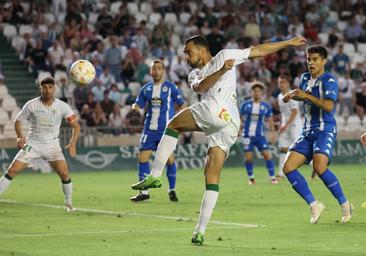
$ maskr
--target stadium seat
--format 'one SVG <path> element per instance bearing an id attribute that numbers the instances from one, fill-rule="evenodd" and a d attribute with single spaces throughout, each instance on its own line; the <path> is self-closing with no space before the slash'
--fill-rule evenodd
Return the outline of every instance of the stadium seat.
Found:
<path id="1" fill-rule="evenodd" d="M 171 39 L 172 46 L 175 48 L 177 48 L 182 44 L 180 38 L 177 34 L 172 34 Z"/>
<path id="2" fill-rule="evenodd" d="M 151 3 L 147 2 L 142 2 L 144 3 L 141 3 L 140 7 L 140 11 L 145 14 L 148 15 L 152 13 L 153 11 L 153 7 L 152 9 Z"/>
<path id="3" fill-rule="evenodd" d="M 12 43 L 11 43 L 13 48 L 20 54 L 24 44 L 25 44 L 25 40 L 24 37 L 20 36 L 21 35 L 17 35 L 12 38 Z M 20 59 L 22 59 L 21 57 L 23 56 L 20 56 Z"/>
<path id="4" fill-rule="evenodd" d="M 0 125 L 4 126 L 5 125 L 10 122 L 8 113 L 6 113 L 8 112 L 2 109 L 0 109 Z"/>
<path id="5" fill-rule="evenodd" d="M 2 108 L 6 111 L 10 112 L 14 110 L 13 109 L 17 108 L 17 104 L 15 99 L 9 95 L 9 96 L 3 99 Z"/>
<path id="6" fill-rule="evenodd" d="M 189 19 L 191 18 L 191 14 L 189 13 L 184 12 L 180 13 L 179 17 L 179 21 L 184 24 L 187 24 Z"/>
<path id="7" fill-rule="evenodd" d="M 59 16 L 58 14 L 57 19 L 58 23 L 59 23 L 63 24 L 66 16 L 66 13 L 64 12 L 60 13 L 59 12 Z"/>
<path id="8" fill-rule="evenodd" d="M 164 19 L 166 23 L 166 24 L 174 26 L 178 23 L 176 14 L 174 13 L 166 13 L 164 17 Z"/>
<path id="9" fill-rule="evenodd" d="M 50 76 L 52 76 L 50 72 L 44 71 L 39 71 L 38 74 L 37 81 L 40 81 L 44 78 Z"/>
<path id="10" fill-rule="evenodd" d="M 157 25 L 162 17 L 160 13 L 155 13 L 155 12 L 151 14 L 149 18 L 149 22 L 154 25 Z"/>
<path id="11" fill-rule="evenodd" d="M 192 1 L 188 1 L 190 2 L 188 3 L 190 7 L 191 11 L 191 13 L 194 13 L 198 8 L 197 2 Z"/>
<path id="12" fill-rule="evenodd" d="M 23 7 L 24 13 L 29 13 L 30 7 L 30 3 L 24 1 L 20 1 L 20 5 Z"/>
<path id="13" fill-rule="evenodd" d="M 89 12 L 89 15 L 88 22 L 92 24 L 96 24 L 97 23 L 98 15 L 100 14 L 91 12 L 90 14 Z"/>
<path id="14" fill-rule="evenodd" d="M 357 48 L 358 48 L 358 52 L 363 54 L 366 55 L 366 43 L 358 43 Z"/>
<path id="15" fill-rule="evenodd" d="M 110 12 L 113 14 L 117 14 L 119 13 L 119 9 L 122 3 L 121 1 L 115 1 L 117 2 L 113 2 L 110 7 Z"/>
<path id="16" fill-rule="evenodd" d="M 15 132 L 13 123 L 8 122 L 4 127 L 3 132 L 3 136 L 8 139 L 13 139 L 17 138 L 17 136 Z"/>
<path id="17" fill-rule="evenodd" d="M 135 16 L 137 24 L 138 23 L 139 23 L 144 20 L 146 21 L 148 20 L 147 15 L 141 12 L 137 13 Z"/>
<path id="18" fill-rule="evenodd" d="M 48 31 L 48 27 L 46 25 L 42 24 L 38 26 L 38 29 L 42 32 L 43 32 L 47 33 Z"/>
<path id="19" fill-rule="evenodd" d="M 342 21 L 338 21 L 337 23 L 337 27 L 339 31 L 344 31 L 345 30 L 347 26 L 347 22 Z"/>
<path id="20" fill-rule="evenodd" d="M 17 31 L 15 26 L 10 24 L 5 24 L 4 26 L 3 33 L 5 37 L 9 40 L 10 40 L 17 35 Z"/>
<path id="21" fill-rule="evenodd" d="M 133 2 L 130 2 L 127 4 L 127 8 L 129 13 L 130 14 L 134 15 L 138 13 L 139 9 L 138 11 L 138 7 L 137 3 Z"/>
<path id="22" fill-rule="evenodd" d="M 344 51 L 346 54 L 355 53 L 355 48 L 354 44 L 350 43 L 344 43 Z"/>
<path id="23" fill-rule="evenodd" d="M 335 11 L 330 11 L 328 15 L 328 16 L 327 20 L 330 22 L 334 22 L 334 23 L 338 22 L 339 18 L 338 13 Z"/>
<path id="24" fill-rule="evenodd" d="M 328 43 L 328 39 L 329 37 L 328 33 L 319 33 L 318 36 L 320 39 L 322 43 L 323 44 L 327 45 L 326 44 Z"/>
<path id="25" fill-rule="evenodd" d="M 10 119 L 11 122 L 15 121 L 16 118 L 21 109 L 18 107 L 14 108 L 11 112 Z"/>
<path id="26" fill-rule="evenodd" d="M 3 99 L 8 96 L 8 90 L 6 86 L 4 85 L 0 85 L 0 99 Z"/>
<path id="27" fill-rule="evenodd" d="M 48 12 L 44 14 L 44 18 L 45 22 L 46 25 L 50 25 L 56 21 L 55 15 L 52 13 Z"/>
<path id="28" fill-rule="evenodd" d="M 178 36 L 182 36 L 184 33 L 184 26 L 178 23 L 179 24 L 175 25 L 173 29 L 175 34 L 180 35 Z"/>
<path id="29" fill-rule="evenodd" d="M 32 34 L 33 32 L 33 27 L 29 25 L 21 25 L 19 28 L 19 35 L 23 36 L 27 33 Z"/>

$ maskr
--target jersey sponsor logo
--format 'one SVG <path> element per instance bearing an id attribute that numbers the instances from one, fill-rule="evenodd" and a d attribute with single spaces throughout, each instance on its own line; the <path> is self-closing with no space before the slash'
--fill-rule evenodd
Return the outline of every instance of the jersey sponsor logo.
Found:
<path id="1" fill-rule="evenodd" d="M 153 109 L 154 108 L 160 108 L 160 107 L 162 104 L 162 100 L 159 98 L 155 97 L 151 99 L 150 103 Z"/>
<path id="2" fill-rule="evenodd" d="M 227 122 L 231 120 L 231 116 L 229 112 L 224 108 L 222 108 L 218 116 L 219 118 L 225 121 L 227 121 Z"/>
<path id="3" fill-rule="evenodd" d="M 75 119 L 76 121 L 76 115 L 74 114 L 70 115 L 72 116 L 67 117 L 67 121 L 70 123 L 74 121 Z"/>

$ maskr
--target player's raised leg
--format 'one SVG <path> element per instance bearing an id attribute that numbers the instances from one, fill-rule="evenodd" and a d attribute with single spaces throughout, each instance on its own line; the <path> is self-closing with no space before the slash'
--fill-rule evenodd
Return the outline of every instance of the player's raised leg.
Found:
<path id="1" fill-rule="evenodd" d="M 254 173 L 253 160 L 253 152 L 251 151 L 245 151 L 244 155 L 245 159 L 245 168 L 247 172 L 248 178 L 249 179 L 248 182 L 249 185 L 254 185 L 255 183 Z"/>
<path id="2" fill-rule="evenodd" d="M 64 193 L 65 202 L 65 206 L 67 211 L 71 211 L 75 210 L 72 205 L 72 201 L 73 185 L 71 181 L 71 177 L 69 175 L 69 171 L 68 166 L 65 160 L 58 160 L 54 161 L 49 161 L 50 166 L 54 169 L 59 176 L 61 180 L 63 193 Z"/>
<path id="3" fill-rule="evenodd" d="M 204 240 L 203 238 L 206 230 L 206 227 L 211 217 L 212 213 L 217 201 L 219 192 L 219 181 L 220 175 L 224 162 L 226 158 L 226 153 L 219 147 L 213 147 L 209 149 L 205 167 L 205 179 L 206 189 L 204 193 L 201 205 L 200 214 L 198 222 L 194 230 L 194 232 L 191 242 L 201 246 Z"/>
<path id="4" fill-rule="evenodd" d="M 329 158 L 325 154 L 319 153 L 315 153 L 313 160 L 313 170 L 317 173 L 319 177 L 332 194 L 337 200 L 341 207 L 342 211 L 342 223 L 348 222 L 352 217 L 352 206 L 346 198 L 343 192 L 339 181 L 332 171 L 328 167 Z"/>
<path id="5" fill-rule="evenodd" d="M 139 160 L 138 167 L 138 175 L 139 181 L 142 181 L 150 172 L 150 165 L 149 161 L 152 151 L 153 150 L 141 150 L 139 151 L 138 162 Z M 136 202 L 144 201 L 150 199 L 149 191 L 147 190 L 140 190 L 140 191 L 137 195 L 130 198 L 131 201 Z"/>
<path id="6" fill-rule="evenodd" d="M 3 194 L 10 185 L 13 178 L 20 172 L 25 168 L 29 165 L 28 164 L 17 160 L 14 160 L 9 167 L 7 171 L 0 179 L 0 195 Z"/>
<path id="7" fill-rule="evenodd" d="M 177 167 L 176 166 L 174 155 L 171 155 L 168 160 L 166 165 L 167 167 L 167 171 L 166 173 L 169 184 L 169 190 L 168 192 L 170 201 L 175 202 L 179 201 L 175 190 L 176 180 Z"/>
<path id="8" fill-rule="evenodd" d="M 287 177 L 293 188 L 306 202 L 310 207 L 311 212 L 311 216 L 310 223 L 313 224 L 317 223 L 317 222 L 320 217 L 321 213 L 325 208 L 324 204 L 316 201 L 310 189 L 306 180 L 297 169 L 306 162 L 306 157 L 302 154 L 295 151 L 291 151 L 284 165 L 283 171 Z"/>
<path id="9" fill-rule="evenodd" d="M 278 184 L 278 183 L 275 177 L 275 168 L 274 163 L 273 161 L 271 152 L 268 150 L 264 150 L 260 152 L 262 153 L 262 155 L 264 158 L 266 162 L 266 167 L 268 171 L 269 178 L 272 184 Z"/>
<path id="10" fill-rule="evenodd" d="M 174 151 L 177 145 L 178 139 L 179 134 L 186 131 L 201 131 L 201 130 L 194 119 L 190 109 L 186 108 L 171 119 L 161 139 L 156 152 L 154 161 L 152 169 L 150 174 L 145 179 L 138 183 L 131 185 L 132 189 L 139 190 L 150 188 L 158 188 L 162 185 L 161 181 L 161 177 L 162 173 L 167 161 L 170 156 Z"/>

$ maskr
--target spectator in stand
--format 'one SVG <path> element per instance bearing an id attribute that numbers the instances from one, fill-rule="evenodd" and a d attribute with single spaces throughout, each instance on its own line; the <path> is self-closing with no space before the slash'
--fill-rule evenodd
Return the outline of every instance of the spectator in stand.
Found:
<path id="1" fill-rule="evenodd" d="M 183 37 L 186 38 L 188 38 L 197 34 L 198 34 L 198 28 L 195 24 L 194 22 L 195 22 L 194 18 L 192 16 L 188 21 L 188 22 L 184 27 L 184 33 Z"/>
<path id="2" fill-rule="evenodd" d="M 98 103 L 102 101 L 104 97 L 104 93 L 106 89 L 103 85 L 100 80 L 96 80 L 96 84 L 92 87 L 91 91 L 94 95 L 94 100 Z"/>
<path id="3" fill-rule="evenodd" d="M 238 49 L 239 47 L 239 46 L 235 37 L 236 36 L 233 36 L 229 37 L 227 42 L 224 48 L 227 49 Z"/>
<path id="4" fill-rule="evenodd" d="M 139 49 L 139 50 L 143 55 L 147 55 L 149 52 L 149 43 L 147 38 L 143 33 L 143 31 L 141 27 L 139 27 L 136 31 L 136 35 L 133 36 L 133 40 L 136 44 L 137 49 Z"/>
<path id="5" fill-rule="evenodd" d="M 101 48 L 104 48 L 103 42 L 98 38 L 98 36 L 95 31 L 93 31 L 87 42 L 85 46 L 89 51 L 89 52 L 93 52 L 97 50 L 100 55 L 100 49 L 98 47 L 99 44 L 101 44 Z M 100 60 L 103 61 L 103 58 Z"/>
<path id="6" fill-rule="evenodd" d="M 349 56 L 345 54 L 343 48 L 344 50 L 343 44 L 339 45 L 339 49 L 336 55 L 335 54 L 332 60 L 332 65 L 336 73 L 340 74 L 338 75 L 343 75 L 348 72 L 350 71 L 350 60 Z"/>
<path id="7" fill-rule="evenodd" d="M 68 79 L 66 75 L 65 76 L 61 76 L 59 80 L 57 81 L 56 82 L 56 86 L 55 97 L 56 97 L 65 102 L 70 104 L 74 102 L 72 102 L 74 88 Z"/>
<path id="8" fill-rule="evenodd" d="M 102 9 L 100 14 L 97 19 L 97 29 L 98 33 L 102 35 L 103 39 L 107 37 L 107 35 L 111 34 L 113 21 L 113 17 L 108 13 L 108 7 L 106 6 L 105 5 Z"/>
<path id="9" fill-rule="evenodd" d="M 115 104 L 113 110 L 113 111 L 109 116 L 108 121 L 108 125 L 112 130 L 112 134 L 116 135 L 120 135 L 123 131 L 122 126 L 123 128 L 123 119 L 121 114 L 120 107 L 118 104 Z"/>
<path id="10" fill-rule="evenodd" d="M 101 64 L 102 62 L 103 64 L 104 58 L 104 46 L 103 42 L 99 41 L 98 40 L 96 50 L 92 51 L 92 53 L 89 49 L 89 52 L 91 52 L 91 57 L 92 59 L 97 58 Z M 87 45 L 86 47 L 91 47 L 91 45 Z"/>
<path id="11" fill-rule="evenodd" d="M 218 25 L 214 25 L 211 30 L 211 34 L 210 32 L 206 37 L 206 39 L 209 45 L 210 49 L 209 49 L 212 56 L 214 56 L 221 50 L 222 50 L 225 44 L 225 39 L 223 35 L 222 35 Z"/>
<path id="12" fill-rule="evenodd" d="M 34 76 L 37 77 L 38 73 L 38 71 L 42 70 L 51 72 L 51 67 L 46 64 L 47 56 L 47 52 L 46 50 L 42 48 L 42 41 L 38 40 L 36 42 L 36 47 L 32 49 L 27 60 L 28 64 L 32 66 L 31 67 L 33 71 Z"/>
<path id="13" fill-rule="evenodd" d="M 54 70 L 58 65 L 61 65 L 62 60 L 64 56 L 64 51 L 60 46 L 58 40 L 55 40 L 50 48 L 48 48 L 48 59 Z"/>
<path id="14" fill-rule="evenodd" d="M 179 81 L 183 80 L 183 81 L 187 79 L 190 71 L 190 69 L 183 57 L 178 55 L 177 60 L 177 62 L 173 63 L 170 69 L 170 71 L 169 75 L 171 80 L 175 83 L 179 82 Z"/>
<path id="15" fill-rule="evenodd" d="M 107 118 L 109 115 L 113 110 L 115 103 L 114 101 L 110 100 L 109 95 L 109 91 L 107 90 L 105 91 L 104 92 L 104 96 L 103 100 L 99 102 L 100 107 L 104 110 L 102 111 L 106 114 Z"/>
<path id="16" fill-rule="evenodd" d="M 328 36 L 328 39 L 327 46 L 333 49 L 335 47 L 339 40 L 337 28 L 338 27 L 334 26 L 331 31 Z M 327 42 L 322 42 L 325 43 Z"/>
<path id="17" fill-rule="evenodd" d="M 143 125 L 142 119 L 143 119 L 139 111 L 135 111 L 131 109 L 127 114 L 125 118 L 125 125 L 129 134 L 132 135 L 136 133 L 140 133 L 142 129 L 142 123 Z"/>
<path id="18" fill-rule="evenodd" d="M 355 44 L 359 41 L 364 41 L 364 31 L 362 27 L 358 22 L 355 16 L 349 22 L 349 23 L 345 30 L 345 37 L 348 42 L 355 43 Z"/>
<path id="19" fill-rule="evenodd" d="M 354 82 L 350 77 L 349 73 L 348 72 L 344 74 L 344 77 L 342 76 L 338 78 L 339 94 L 339 104 L 340 106 L 339 111 L 339 115 L 342 116 L 345 106 L 348 110 L 348 114 L 344 116 L 345 120 L 346 123 L 347 121 L 349 116 L 353 114 L 354 103 L 355 95 L 355 91 L 356 87 Z"/>
<path id="20" fill-rule="evenodd" d="M 136 72 L 136 67 L 133 61 L 133 59 L 131 55 L 127 55 L 126 58 L 123 63 L 122 68 L 121 74 L 122 78 L 124 84 L 128 85 L 130 82 L 134 80 L 135 70 Z"/>
<path id="21" fill-rule="evenodd" d="M 254 39 L 258 40 L 261 36 L 260 32 L 260 28 L 258 24 L 256 23 L 255 16 L 253 15 L 249 15 L 249 17 L 248 21 L 245 26 L 245 35 L 253 39 Z"/>
<path id="22" fill-rule="evenodd" d="M 364 124 L 363 120 L 366 113 L 366 83 L 364 83 L 363 82 L 361 91 L 356 93 L 356 112 L 359 117 L 361 122 L 361 126 L 365 125 Z"/>
<path id="23" fill-rule="evenodd" d="M 76 107 L 79 112 L 81 111 L 82 107 L 87 101 L 88 89 L 87 90 L 86 86 L 76 86 L 73 93 L 74 99 L 74 103 Z"/>
<path id="24" fill-rule="evenodd" d="M 111 47 L 107 49 L 106 50 L 104 56 L 104 62 L 113 76 L 114 76 L 116 82 L 120 82 L 121 80 L 120 74 L 121 70 L 121 66 L 122 54 L 121 50 L 118 44 L 118 38 L 115 36 L 111 36 L 110 39 L 111 43 Z"/>
<path id="25" fill-rule="evenodd" d="M 119 11 L 117 15 L 115 17 L 113 21 L 113 28 L 114 34 L 119 35 L 123 34 L 122 33 L 129 24 L 129 17 L 127 8 L 126 4 L 121 4 L 120 8 L 119 6 Z"/>
<path id="26" fill-rule="evenodd" d="M 289 72 L 292 80 L 296 77 L 299 72 L 302 73 L 303 73 L 305 68 L 303 64 L 300 60 L 300 57 L 298 55 L 294 55 L 289 65 L 288 66 Z"/>
<path id="27" fill-rule="evenodd" d="M 141 84 L 145 83 L 146 80 L 147 82 L 146 76 L 150 74 L 149 73 L 150 68 L 145 62 L 145 57 L 141 58 L 139 63 L 138 64 L 136 68 L 136 78 L 137 82 Z"/>
<path id="28" fill-rule="evenodd" d="M 108 98 L 113 102 L 118 105 L 120 103 L 121 99 L 121 94 L 116 84 L 112 84 L 111 87 L 110 91 L 109 92 Z"/>
<path id="29" fill-rule="evenodd" d="M 92 116 L 93 122 L 95 126 L 102 127 L 106 126 L 108 123 L 107 119 L 106 114 L 103 110 L 99 103 L 97 103 L 93 111 Z"/>
<path id="30" fill-rule="evenodd" d="M 110 74 L 108 67 L 104 66 L 102 74 L 99 77 L 99 79 L 102 85 L 107 89 L 109 89 L 111 85 L 111 84 L 116 82 L 114 77 Z"/>
<path id="31" fill-rule="evenodd" d="M 85 105 L 88 105 L 89 109 L 92 110 L 94 109 L 97 103 L 94 99 L 94 94 L 92 92 L 88 92 L 87 97 L 87 101 L 86 99 Z"/>
<path id="32" fill-rule="evenodd" d="M 292 17 L 292 22 L 289 24 L 288 29 L 288 33 L 292 33 L 291 32 L 294 27 L 295 31 L 295 34 L 298 35 L 304 35 L 304 24 L 301 22 L 300 17 L 301 16 L 296 15 Z"/>
<path id="33" fill-rule="evenodd" d="M 12 0 L 10 5 L 9 10 L 11 13 L 11 18 L 10 22 L 13 24 L 28 24 L 29 22 L 27 18 L 26 19 L 26 14 L 22 6 L 19 2 L 18 0 Z"/>
<path id="34" fill-rule="evenodd" d="M 93 111 L 94 110 L 90 109 L 89 105 L 85 104 L 84 104 L 80 113 L 80 116 L 82 120 L 85 120 L 86 126 L 90 127 L 95 125 L 93 117 Z"/>

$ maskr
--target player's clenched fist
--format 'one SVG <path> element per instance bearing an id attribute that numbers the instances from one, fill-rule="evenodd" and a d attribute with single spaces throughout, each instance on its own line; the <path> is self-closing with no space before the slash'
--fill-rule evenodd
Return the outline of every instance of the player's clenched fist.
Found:
<path id="1" fill-rule="evenodd" d="M 304 46 L 306 44 L 306 40 L 305 38 L 301 36 L 296 36 L 298 37 L 295 37 L 291 39 L 290 40 L 290 45 L 293 46 Z"/>
<path id="2" fill-rule="evenodd" d="M 226 60 L 223 65 L 221 69 L 221 73 L 223 74 L 229 70 L 231 70 L 234 65 L 234 61 L 236 60 L 233 59 L 229 59 L 231 60 Z"/>
<path id="3" fill-rule="evenodd" d="M 24 138 L 18 138 L 17 141 L 17 147 L 18 149 L 22 149 L 26 144 L 26 139 Z"/>

